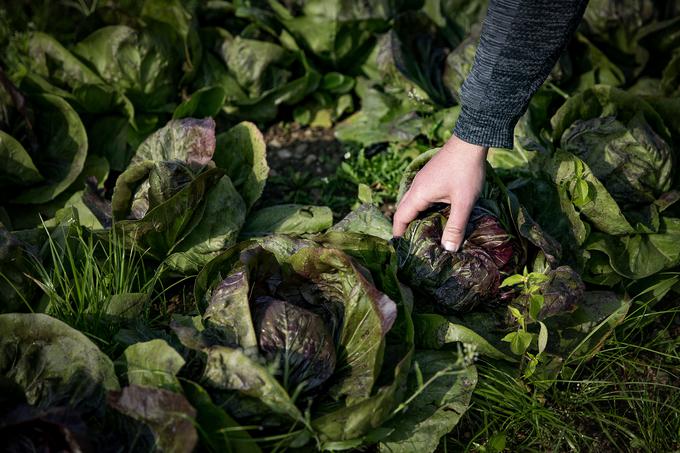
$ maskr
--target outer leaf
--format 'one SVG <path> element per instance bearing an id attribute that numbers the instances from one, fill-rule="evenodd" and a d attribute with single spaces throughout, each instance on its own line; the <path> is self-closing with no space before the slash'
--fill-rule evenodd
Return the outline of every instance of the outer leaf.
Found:
<path id="1" fill-rule="evenodd" d="M 177 245 L 167 260 L 168 265 L 184 273 L 196 272 L 209 261 L 223 251 L 235 244 L 239 233 L 245 222 L 246 206 L 241 197 L 227 176 L 223 176 L 207 193 L 203 202 L 205 207 L 199 221 L 184 240 Z"/>
<path id="2" fill-rule="evenodd" d="M 200 119 L 187 118 L 178 120 L 171 120 L 162 128 L 151 135 L 139 146 L 132 159 L 132 165 L 145 161 L 152 161 L 156 162 L 176 160 L 186 162 L 194 168 L 198 168 L 208 163 L 213 157 L 216 145 L 215 130 L 215 122 L 210 118 Z"/>
<path id="3" fill-rule="evenodd" d="M 226 94 L 222 87 L 216 86 L 214 87 L 204 87 L 197 90 L 191 94 L 190 98 L 178 106 L 173 113 L 173 119 L 177 119 L 189 117 L 216 117 L 221 110 L 226 98 Z"/>
<path id="4" fill-rule="evenodd" d="M 25 203 L 36 204 L 50 201 L 70 186 L 76 179 L 84 167 L 88 146 L 86 131 L 75 110 L 64 100 L 56 96 L 45 94 L 31 98 L 35 111 L 35 132 L 39 142 L 39 149 L 33 160 L 45 180 L 41 184 L 25 190 L 11 201 L 15 203 Z"/>
<path id="5" fill-rule="evenodd" d="M 266 159 L 266 146 L 262 134 L 254 124 L 249 122 L 242 122 L 217 137 L 217 149 L 213 158 L 217 166 L 224 169 L 245 201 L 247 209 L 250 209 L 261 196 L 269 173 L 269 169 Z"/>
<path id="6" fill-rule="evenodd" d="M 316 239 L 324 245 L 340 249 L 362 264 L 370 273 L 377 286 L 394 300 L 397 306 L 398 316 L 386 339 L 384 366 L 381 375 L 388 379 L 389 384 L 380 386 L 373 396 L 358 403 L 340 408 L 331 406 L 331 412 L 314 420 L 313 426 L 322 433 L 322 439 L 361 439 L 369 429 L 376 430 L 391 413 L 404 396 L 404 385 L 410 368 L 413 351 L 414 331 L 411 315 L 413 302 L 411 292 L 398 281 L 396 255 L 389 243 L 376 237 L 346 233 L 330 232 Z"/>
<path id="7" fill-rule="evenodd" d="M 10 135 L 0 130 L 0 159 L 4 164 L 0 170 L 0 188 L 16 186 L 26 186 L 41 182 L 44 178 L 34 164 L 30 156 L 19 142 Z"/>
<path id="8" fill-rule="evenodd" d="M 123 354 L 127 369 L 126 374 L 129 384 L 160 388 L 180 393 L 182 389 L 176 375 L 185 363 L 181 355 L 162 339 L 155 339 L 147 342 L 137 343 L 128 347 Z"/>
<path id="9" fill-rule="evenodd" d="M 418 451 L 430 453 L 435 451 L 442 436 L 451 431 L 469 407 L 471 396 L 477 382 L 477 372 L 474 365 L 461 368 L 455 368 L 435 379 L 409 404 L 408 410 L 392 419 L 387 425 L 395 430 L 386 440 L 380 443 L 379 450 L 393 453 Z M 427 382 L 438 373 L 455 363 L 456 355 L 450 351 L 418 351 L 414 358 L 422 373 L 423 381 Z M 409 380 L 408 394 L 413 394 L 419 390 L 412 374 Z"/>
<path id="10" fill-rule="evenodd" d="M 635 280 L 652 275 L 662 270 L 672 268 L 680 263 L 680 219 L 668 218 L 662 218 L 659 233 L 653 234 L 641 234 L 625 236 L 611 236 L 598 233 L 593 233 L 585 246 L 588 250 L 593 250 L 601 252 L 607 255 L 611 267 L 620 275 L 626 278 Z"/>
<path id="11" fill-rule="evenodd" d="M 328 229 L 332 224 L 332 211 L 328 207 L 287 204 L 263 208 L 249 215 L 240 234 L 242 238 L 248 238 L 273 234 L 283 234 L 300 235 L 308 233 L 316 233 Z"/>
<path id="12" fill-rule="evenodd" d="M 95 230 L 99 230 L 103 228 L 103 226 L 99 219 L 87 205 L 83 201 L 85 191 L 77 191 L 64 203 L 64 207 L 55 212 L 54 218 L 44 223 L 49 225 L 52 224 L 57 225 L 62 222 L 63 219 L 73 215 L 72 211 L 76 211 L 77 218 L 80 225 Z"/>
<path id="13" fill-rule="evenodd" d="M 553 237 L 562 245 L 563 254 L 563 262 L 571 265 L 577 269 L 582 270 L 583 262 L 582 252 L 580 246 L 586 239 L 589 232 L 587 226 L 581 218 L 572 201 L 565 186 L 559 186 L 545 177 L 533 177 L 520 186 L 513 188 L 514 193 L 522 200 L 533 218 Z"/>
<path id="14" fill-rule="evenodd" d="M 622 322 L 629 310 L 631 301 L 606 291 L 592 291 L 586 292 L 584 300 L 580 306 L 573 314 L 546 319 L 545 323 L 551 333 L 548 344 L 547 351 L 553 353 L 558 353 L 569 358 L 581 359 L 592 357 L 602 346 L 615 327 Z"/>
<path id="15" fill-rule="evenodd" d="M 590 199 L 579 207 L 581 211 L 595 227 L 605 232 L 618 235 L 634 233 L 635 231 L 623 214 L 619 206 L 599 180 L 595 177 L 585 163 L 582 177 L 590 186 Z M 568 190 L 573 190 L 573 185 L 579 180 L 575 176 L 576 163 L 581 161 L 575 156 L 567 152 L 559 150 L 554 154 L 552 174 L 557 184 L 566 186 Z"/>
<path id="16" fill-rule="evenodd" d="M 138 190 L 147 179 L 154 165 L 152 161 L 146 161 L 135 165 L 131 165 L 117 178 L 111 203 L 113 220 L 123 220 L 129 217 L 140 219 L 144 214 L 138 214 L 133 204 Z"/>
<path id="17" fill-rule="evenodd" d="M 0 376 L 16 384 L 23 392 L 28 403 L 43 408 L 53 406 L 64 405 L 85 410 L 99 408 L 103 403 L 106 390 L 118 390 L 118 381 L 115 375 L 112 362 L 83 334 L 60 321 L 44 314 L 2 314 L 0 318 Z"/>
<path id="18" fill-rule="evenodd" d="M 202 443 L 208 447 L 211 452 L 240 453 L 259 453 L 261 450 L 246 431 L 220 407 L 212 402 L 210 395 L 199 385 L 191 381 L 183 381 L 184 392 L 188 400 L 197 411 L 196 422 L 200 428 L 199 433 Z"/>
<path id="19" fill-rule="evenodd" d="M 349 405 L 369 397 L 381 367 L 385 336 L 394 322 L 397 314 L 395 303 L 387 296 L 379 292 L 363 276 L 355 266 L 347 257 L 337 250 L 316 248 L 304 248 L 291 257 L 291 265 L 296 272 L 314 282 L 329 300 L 344 301 L 343 319 L 339 339 L 342 354 L 338 358 L 337 374 L 345 375 L 345 379 L 330 391 L 334 394 L 346 396 Z"/>
<path id="20" fill-rule="evenodd" d="M 152 432 L 153 440 L 145 447 L 149 449 L 155 447 L 162 451 L 181 453 L 191 453 L 196 446 L 198 437 L 192 421 L 196 414 L 196 410 L 191 406 L 183 395 L 166 390 L 132 385 L 119 391 L 111 392 L 108 397 L 108 402 L 110 406 L 119 412 L 141 423 Z M 141 428 L 140 433 L 135 436 L 137 439 L 145 434 Z"/>
<path id="21" fill-rule="evenodd" d="M 389 241 L 392 237 L 392 225 L 375 205 L 371 204 L 363 204 L 359 207 L 351 212 L 330 229 L 333 231 L 359 233 L 378 237 Z"/>
<path id="22" fill-rule="evenodd" d="M 150 297 L 148 293 L 138 293 L 122 293 L 112 295 L 106 308 L 106 314 L 115 317 L 119 317 L 127 319 L 134 319 L 141 314 L 144 307 L 149 301 Z"/>
<path id="23" fill-rule="evenodd" d="M 414 317 L 415 328 L 417 333 L 416 338 L 417 347 L 429 349 L 440 349 L 446 345 L 458 342 L 472 346 L 476 352 L 487 357 L 515 362 L 515 358 L 501 351 L 494 346 L 486 339 L 479 333 L 463 325 L 450 321 L 446 318 L 440 315 L 434 314 L 419 314 Z"/>
<path id="24" fill-rule="evenodd" d="M 116 222 L 116 227 L 139 244 L 151 248 L 151 251 L 160 257 L 164 257 L 191 229 L 201 218 L 205 206 L 200 204 L 209 188 L 215 185 L 223 175 L 220 169 L 214 168 L 202 173 L 167 201 L 147 212 L 141 220 L 123 220 Z M 119 197 L 123 198 L 123 192 L 128 192 L 125 188 L 126 178 L 119 178 L 112 203 L 114 207 L 119 206 Z M 137 167 L 130 167 L 128 171 L 132 171 Z M 122 195 L 117 195 L 118 191 Z"/>
<path id="25" fill-rule="evenodd" d="M 228 277 L 220 282 L 212 291 L 209 304 L 206 309 L 203 318 L 207 326 L 212 326 L 220 331 L 220 335 L 227 344 L 235 344 L 247 349 L 256 348 L 258 343 L 255 330 L 250 312 L 249 297 L 252 290 L 248 279 L 249 275 L 248 269 L 245 264 L 241 263 L 232 268 Z"/>
<path id="26" fill-rule="evenodd" d="M 245 395 L 257 398 L 267 406 L 274 413 L 287 415 L 294 421 L 302 422 L 304 417 L 279 382 L 269 373 L 267 369 L 245 354 L 243 350 L 222 346 L 213 346 L 207 352 L 207 361 L 202 380 L 207 385 L 215 388 L 229 390 L 237 390 Z"/>
<path id="27" fill-rule="evenodd" d="M 201 220 L 205 206 L 202 202 L 209 189 L 217 183 L 223 175 L 222 170 L 213 168 L 203 172 L 164 202 L 143 214 L 143 218 L 136 220 L 123 220 L 128 214 L 130 207 L 129 200 L 133 191 L 131 189 L 139 184 L 138 181 L 146 179 L 145 170 L 152 166 L 148 162 L 130 167 L 116 182 L 112 203 L 114 219 L 119 220 L 115 226 L 120 229 L 137 243 L 150 247 L 152 252 L 162 258 Z"/>

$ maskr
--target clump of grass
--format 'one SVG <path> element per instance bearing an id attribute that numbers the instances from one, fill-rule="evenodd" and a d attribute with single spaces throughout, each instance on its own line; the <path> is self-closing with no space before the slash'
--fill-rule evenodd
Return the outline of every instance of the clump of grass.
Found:
<path id="1" fill-rule="evenodd" d="M 680 344 L 679 331 L 680 309 L 677 296 L 666 298 L 653 309 L 650 303 L 638 303 L 621 326 L 592 360 L 575 359 L 566 364 L 565 370 L 557 380 L 541 385 L 551 384 L 545 392 L 516 377 L 513 371 L 491 363 L 479 363 L 479 380 L 470 409 L 459 426 L 448 436 L 447 446 L 457 451 L 500 451 L 499 446 L 515 451 L 628 451 L 677 451 L 680 446 Z"/>
<path id="2" fill-rule="evenodd" d="M 34 259 L 35 276 L 31 277 L 44 294 L 40 302 L 40 310 L 61 320 L 91 337 L 105 350 L 112 347 L 112 340 L 123 320 L 134 317 L 135 322 L 150 323 L 155 311 L 163 312 L 162 307 L 165 302 L 164 291 L 153 292 L 161 283 L 161 269 L 149 270 L 145 261 L 145 253 L 137 249 L 126 247 L 123 237 L 113 229 L 105 232 L 93 232 L 77 224 L 59 226 L 47 235 L 45 259 Z M 151 310 L 153 305 L 162 310 Z"/>

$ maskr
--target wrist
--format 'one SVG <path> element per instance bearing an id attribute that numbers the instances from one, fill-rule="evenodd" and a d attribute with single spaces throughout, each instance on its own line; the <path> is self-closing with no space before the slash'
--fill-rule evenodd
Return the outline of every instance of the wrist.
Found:
<path id="1" fill-rule="evenodd" d="M 458 154 L 464 153 L 466 158 L 470 158 L 476 161 L 483 163 L 486 161 L 489 147 L 483 145 L 479 145 L 467 142 L 453 134 L 443 148 L 444 151 Z"/>

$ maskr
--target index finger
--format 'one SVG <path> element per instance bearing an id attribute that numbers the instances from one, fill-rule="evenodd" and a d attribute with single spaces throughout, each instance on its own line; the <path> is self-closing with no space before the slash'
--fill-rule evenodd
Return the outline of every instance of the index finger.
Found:
<path id="1" fill-rule="evenodd" d="M 394 237 L 401 237 L 404 233 L 410 222 L 416 219 L 419 213 L 427 209 L 430 204 L 418 196 L 414 196 L 410 190 L 405 195 L 399 204 L 393 218 L 393 226 L 392 233 Z"/>

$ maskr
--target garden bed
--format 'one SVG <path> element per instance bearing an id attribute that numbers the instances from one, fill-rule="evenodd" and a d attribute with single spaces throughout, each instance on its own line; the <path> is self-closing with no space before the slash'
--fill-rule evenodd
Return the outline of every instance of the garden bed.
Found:
<path id="1" fill-rule="evenodd" d="M 465 241 L 457 253 L 446 252 L 439 243 L 451 207 L 436 204 L 413 221 L 402 238 L 392 238 L 391 216 L 417 172 L 449 137 L 459 112 L 458 93 L 474 57 L 487 2 L 356 2 L 340 14 L 341 2 L 321 0 L 201 2 L 147 0 L 135 3 L 106 0 L 95 2 L 15 2 L 0 8 L 0 244 L 0 437 L 8 451 L 420 451 L 674 451 L 680 449 L 680 175 L 676 169 L 680 153 L 680 7 L 666 2 L 591 2 L 581 26 L 516 127 L 514 149 L 490 149 L 486 184 L 468 223 Z"/>

